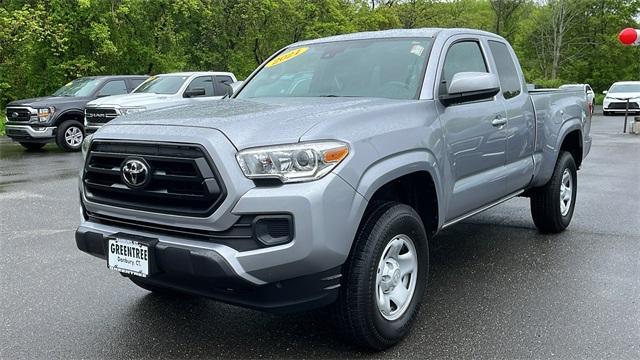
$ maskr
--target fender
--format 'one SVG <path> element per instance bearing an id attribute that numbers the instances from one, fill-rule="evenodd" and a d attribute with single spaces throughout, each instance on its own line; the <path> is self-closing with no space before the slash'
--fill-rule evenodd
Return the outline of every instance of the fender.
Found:
<path id="1" fill-rule="evenodd" d="M 547 183 L 552 176 L 559 154 L 561 146 L 568 134 L 573 131 L 576 130 L 580 131 L 580 136 L 582 141 L 582 121 L 578 118 L 573 118 L 564 122 L 560 127 L 555 138 L 555 144 L 552 146 L 547 146 L 553 144 L 547 144 L 543 149 L 540 159 L 540 168 L 537 174 L 534 175 L 534 180 L 531 182 L 533 187 L 541 186 Z"/>
<path id="2" fill-rule="evenodd" d="M 62 112 L 58 113 L 53 122 L 53 125 L 58 126 L 59 126 L 62 121 L 63 120 L 60 120 L 65 118 L 69 115 L 76 115 L 80 117 L 81 119 L 84 119 L 84 113 L 83 109 L 75 108 L 70 108 L 68 109 L 62 110 Z M 81 122 L 84 126 L 84 124 L 83 120 Z"/>
<path id="3" fill-rule="evenodd" d="M 393 154 L 377 161 L 369 166 L 361 177 L 356 187 L 356 191 L 362 195 L 368 201 L 371 199 L 375 192 L 383 186 L 393 180 L 401 177 L 405 175 L 421 171 L 425 171 L 429 173 L 433 180 L 436 189 L 436 193 L 438 201 L 438 209 L 439 227 L 441 226 L 444 218 L 444 202 L 442 198 L 442 185 L 441 176 L 435 155 L 431 151 L 424 149 L 418 149 L 405 152 Z"/>

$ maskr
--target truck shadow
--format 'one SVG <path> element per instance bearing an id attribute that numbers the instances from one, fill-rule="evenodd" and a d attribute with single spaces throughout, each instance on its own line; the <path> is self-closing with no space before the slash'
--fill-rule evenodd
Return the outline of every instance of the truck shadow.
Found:
<path id="1" fill-rule="evenodd" d="M 486 310 L 504 312 L 510 300 L 508 288 L 514 285 L 509 279 L 522 279 L 522 268 L 541 267 L 540 251 L 553 253 L 554 242 L 532 228 L 518 227 L 500 227 L 493 224 L 463 223 L 443 231 L 431 244 L 431 279 L 420 313 L 409 337 L 398 346 L 383 353 L 367 353 L 340 340 L 321 312 L 286 315 L 274 315 L 240 308 L 200 298 L 186 297 L 163 297 L 147 294 L 125 310 L 115 326 L 127 328 L 127 332 L 112 332 L 113 342 L 127 348 L 129 357 L 162 357 L 177 353 L 180 357 L 283 358 L 313 358 L 374 357 L 397 356 L 399 348 L 409 348 L 425 357 L 438 357 L 439 352 L 454 345 L 467 335 L 467 326 L 488 326 L 493 315 Z M 139 347 L 138 335 L 151 340 L 152 344 Z M 494 297 L 501 293 L 505 298 L 497 302 Z M 524 271 L 525 277 L 533 276 Z"/>

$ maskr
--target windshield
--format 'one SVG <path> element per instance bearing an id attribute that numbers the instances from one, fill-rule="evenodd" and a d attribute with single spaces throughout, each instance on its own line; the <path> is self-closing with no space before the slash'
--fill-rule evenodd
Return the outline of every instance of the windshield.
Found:
<path id="1" fill-rule="evenodd" d="M 615 93 L 636 92 L 640 92 L 640 84 L 621 84 L 615 85 L 614 83 L 608 92 Z"/>
<path id="2" fill-rule="evenodd" d="M 73 97 L 77 97 L 90 96 L 100 84 L 101 80 L 97 79 L 89 78 L 80 78 L 68 83 L 56 91 L 52 96 Z"/>
<path id="3" fill-rule="evenodd" d="M 236 98 L 287 97 L 375 97 L 401 99 L 411 99 L 416 98 L 422 82 L 424 70 L 432 42 L 431 38 L 395 38 L 391 39 L 372 39 L 323 43 L 287 49 L 264 66 L 242 89 Z"/>
<path id="4" fill-rule="evenodd" d="M 167 94 L 173 94 L 177 93 L 183 84 L 188 78 L 188 76 L 168 75 L 164 75 L 162 76 L 153 76 L 143 83 L 132 92 L 137 93 L 144 93 Z"/>

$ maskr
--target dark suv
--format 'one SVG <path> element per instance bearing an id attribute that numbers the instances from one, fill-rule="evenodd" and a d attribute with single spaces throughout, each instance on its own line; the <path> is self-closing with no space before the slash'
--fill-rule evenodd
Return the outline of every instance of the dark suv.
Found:
<path id="1" fill-rule="evenodd" d="M 79 151 L 85 133 L 83 124 L 84 120 L 84 108 L 89 101 L 102 97 L 129 93 L 149 77 L 140 74 L 131 76 L 100 76 L 79 78 L 61 87 L 52 96 L 12 101 L 8 104 L 6 110 L 6 134 L 27 149 L 40 149 L 47 143 L 55 140 L 58 146 L 66 151 Z"/>

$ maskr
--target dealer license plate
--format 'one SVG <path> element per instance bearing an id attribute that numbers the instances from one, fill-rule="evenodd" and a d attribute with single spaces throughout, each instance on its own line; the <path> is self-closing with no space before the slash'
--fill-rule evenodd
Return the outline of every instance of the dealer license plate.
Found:
<path id="1" fill-rule="evenodd" d="M 108 268 L 114 270 L 124 273 L 143 277 L 147 277 L 149 274 L 149 247 L 146 245 L 136 241 L 121 239 L 108 239 Z"/>

